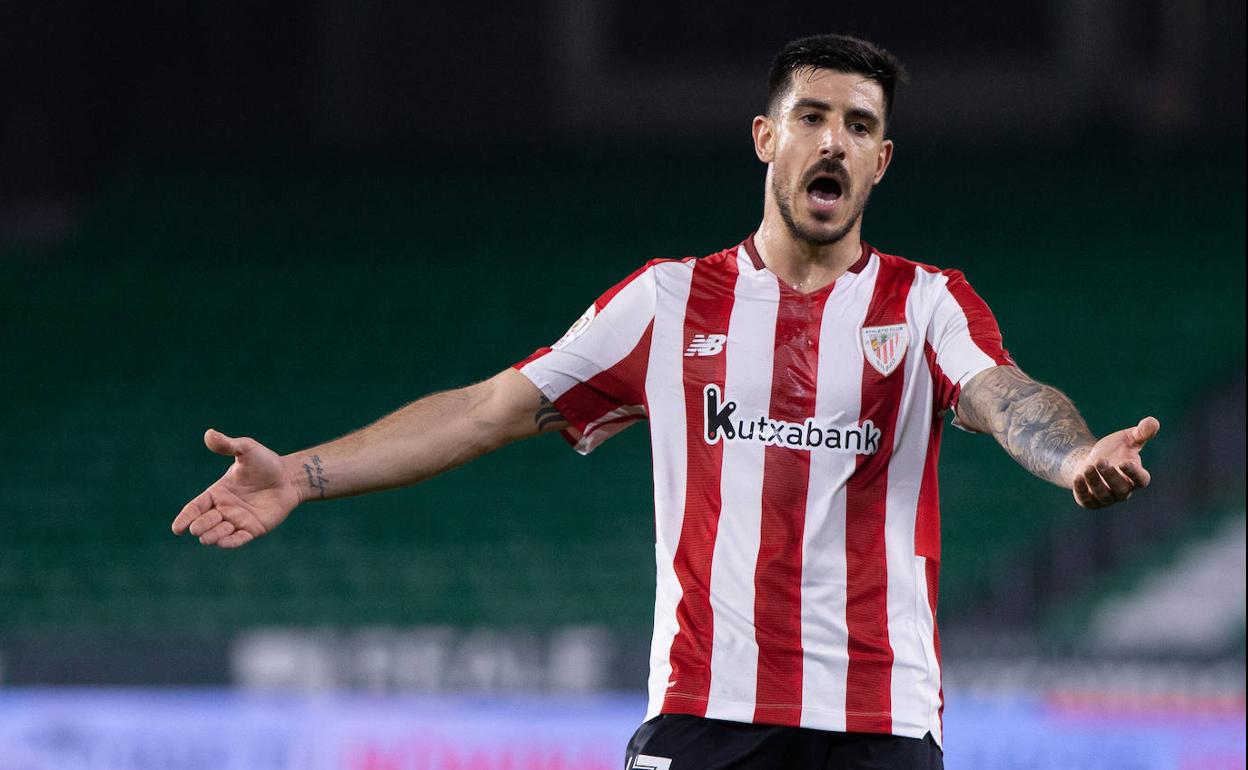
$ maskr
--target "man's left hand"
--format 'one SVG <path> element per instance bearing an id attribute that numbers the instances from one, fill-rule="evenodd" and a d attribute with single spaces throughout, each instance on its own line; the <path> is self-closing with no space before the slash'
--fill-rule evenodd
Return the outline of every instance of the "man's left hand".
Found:
<path id="1" fill-rule="evenodd" d="M 1134 427 L 1112 433 L 1099 440 L 1082 460 L 1074 476 L 1072 491 L 1077 505 L 1087 509 L 1099 509 L 1128 499 L 1134 491 L 1148 486 L 1151 478 L 1140 460 L 1140 451 L 1146 443 L 1157 435 L 1161 425 L 1156 418 L 1150 416 L 1144 418 Z"/>

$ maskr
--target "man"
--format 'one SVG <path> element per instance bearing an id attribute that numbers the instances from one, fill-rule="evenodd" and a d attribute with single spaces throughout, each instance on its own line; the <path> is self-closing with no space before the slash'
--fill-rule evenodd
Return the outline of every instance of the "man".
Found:
<path id="1" fill-rule="evenodd" d="M 795 41 L 782 49 L 771 70 L 767 111 L 753 120 L 754 149 L 767 169 L 764 213 L 758 231 L 739 245 L 700 259 L 653 261 L 601 296 L 558 342 L 485 382 L 418 400 L 357 433 L 282 458 L 252 439 L 205 433 L 208 448 L 236 459 L 224 476 L 182 509 L 172 526 L 220 548 L 238 547 L 276 527 L 298 503 L 413 484 L 519 438 L 559 429 L 582 454 L 642 417 L 650 421 L 654 457 L 658 576 L 648 715 L 628 747 L 629 768 L 940 768 L 942 698 L 935 613 L 939 551 L 936 458 L 944 412 L 954 410 L 956 426 L 990 434 L 1026 469 L 1072 491 L 1078 505 L 1095 509 L 1123 500 L 1150 482 L 1138 452 L 1160 429 L 1155 418 L 1097 440 L 1065 395 L 1024 375 L 1004 350 L 994 317 L 961 275 L 883 254 L 860 240 L 861 214 L 894 154 L 885 130 L 901 68 L 892 55 L 862 40 L 829 34 Z"/>

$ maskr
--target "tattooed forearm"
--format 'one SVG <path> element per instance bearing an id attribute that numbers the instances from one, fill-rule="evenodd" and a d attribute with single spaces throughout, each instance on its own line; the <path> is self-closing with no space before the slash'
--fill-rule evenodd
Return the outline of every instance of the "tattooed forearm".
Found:
<path id="1" fill-rule="evenodd" d="M 534 416 L 534 420 L 539 432 L 552 425 L 559 425 L 565 421 L 559 411 L 555 408 L 550 400 L 543 395 L 540 399 L 540 406 Z"/>
<path id="2" fill-rule="evenodd" d="M 973 429 L 991 433 L 1013 458 L 1035 475 L 1062 486 L 1070 486 L 1072 469 L 1069 465 L 1097 441 L 1069 398 L 1053 387 L 1036 382 L 1015 367 L 1001 366 L 987 371 L 971 380 L 960 396 L 957 414 L 961 423 Z"/>
<path id="3" fill-rule="evenodd" d="M 322 463 L 319 455 L 312 455 L 311 460 L 311 464 L 306 463 L 302 465 L 307 476 L 308 482 L 310 487 L 318 490 L 319 496 L 322 500 L 325 496 L 325 491 L 328 481 L 324 474 Z"/>

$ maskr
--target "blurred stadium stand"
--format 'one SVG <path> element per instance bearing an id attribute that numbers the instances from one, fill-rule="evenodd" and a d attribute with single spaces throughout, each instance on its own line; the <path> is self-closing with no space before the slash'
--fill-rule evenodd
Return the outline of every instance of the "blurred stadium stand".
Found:
<path id="1" fill-rule="evenodd" d="M 1093 645 L 1108 652 L 1128 655 L 1181 650 L 1192 655 L 1217 654 L 1233 648 L 1236 642 L 1242 643 L 1245 613 L 1244 585 L 1232 577 L 1245 573 L 1245 518 L 1242 510 L 1224 517 L 1211 532 L 1187 539 L 1170 560 L 1149 570 L 1125 590 L 1103 600 L 1092 618 L 1090 631 Z M 1182 617 L 1182 624 L 1172 621 Z M 1202 597 L 1198 603 L 1192 597 Z"/>
<path id="2" fill-rule="evenodd" d="M 138 12 L 75 1 L 0 4 L 0 85 L 9 108 L 0 127 L 0 514 L 0 693 L 28 685 L 219 685 L 384 692 L 591 692 L 642 687 L 653 605 L 653 526 L 647 435 L 637 427 L 582 459 L 552 436 L 511 447 L 415 489 L 303 508 L 277 533 L 236 552 L 212 552 L 167 534 L 172 515 L 226 466 L 198 442 L 205 427 L 255 436 L 283 452 L 349 431 L 422 394 L 484 378 L 558 336 L 597 294 L 649 258 L 703 254 L 738 242 L 758 223 L 762 171 L 746 142 L 770 57 L 785 40 L 830 26 L 823 8 L 782 1 L 763 19 L 744 7 L 551 0 L 532 13 L 501 5 L 163 3 Z M 989 439 L 946 429 L 941 471 L 943 550 L 940 616 L 951 694 L 991 698 L 1023 688 L 1087 703 L 1092 689 L 1131 701 L 1156 692 L 1242 716 L 1244 640 L 1244 8 L 1242 3 L 974 2 L 955 12 L 910 0 L 889 9 L 838 8 L 838 29 L 878 39 L 907 61 L 915 83 L 897 97 L 897 159 L 867 212 L 864 236 L 881 250 L 963 270 L 996 312 L 1012 354 L 1032 375 L 1066 389 L 1099 433 L 1156 413 L 1165 427 L 1146 456 L 1156 484 L 1125 507 L 1090 514 L 1016 467 Z M 1196 629 L 1198 617 L 1209 633 L 1144 645 L 1146 629 Z"/>
<path id="3" fill-rule="evenodd" d="M 196 171 L 131 176 L 111 189 L 74 238 L 48 251 L 15 252 L 2 266 L 10 388 L 22 407 L 6 420 L 4 507 L 15 515 L 0 547 L 5 636 L 41 640 L 25 650 L 49 651 L 49 635 L 226 637 L 238 629 L 276 626 L 434 625 L 528 627 L 598 624 L 618 630 L 643 662 L 653 586 L 647 440 L 643 430 L 631 430 L 588 459 L 578 458 L 554 437 L 518 445 L 414 490 L 302 509 L 279 533 L 236 553 L 213 553 L 167 536 L 166 519 L 224 467 L 197 442 L 203 426 L 249 433 L 285 451 L 352 429 L 422 393 L 480 379 L 552 339 L 600 291 L 646 258 L 708 251 L 741 238 L 754 221 L 755 169 L 743 158 L 708 165 L 705 155 L 638 169 L 619 159 L 590 157 L 588 178 L 568 158 L 489 170 L 491 225 L 477 238 L 476 183 L 429 184 L 450 171 L 236 176 Z M 946 431 L 942 486 L 945 532 L 941 613 L 948 633 L 1015 636 L 1045 619 L 1136 562 L 1147 548 L 1243 501 L 1243 297 L 1227 290 L 1244 273 L 1233 174 L 1213 168 L 1193 180 L 1172 167 L 1100 159 L 1094 169 L 1043 170 L 1044 161 L 1014 154 L 1007 169 L 986 160 L 962 181 L 928 158 L 897 168 L 899 190 L 880 189 L 866 235 L 884 249 L 963 268 L 999 315 L 1008 345 L 1026 369 L 1067 389 L 1100 431 L 1155 411 L 1167 427 L 1150 452 L 1158 484 L 1128 506 L 1092 516 L 1012 465 L 990 440 Z M 1134 225 L 1162 183 L 1171 190 L 1166 217 L 1226 224 L 1194 230 L 1141 230 Z M 717 210 L 702 223 L 682 211 L 707 188 L 716 189 Z M 1026 205 L 1000 195 L 1019 177 L 1028 178 Z M 9 678 L 27 681 L 26 655 L 9 654 Z M 626 203 L 627 215 L 599 204 L 606 195 Z M 1172 270 L 1173 255 L 1187 253 L 1187 269 Z M 980 217 L 994 227 L 966 232 Z"/>

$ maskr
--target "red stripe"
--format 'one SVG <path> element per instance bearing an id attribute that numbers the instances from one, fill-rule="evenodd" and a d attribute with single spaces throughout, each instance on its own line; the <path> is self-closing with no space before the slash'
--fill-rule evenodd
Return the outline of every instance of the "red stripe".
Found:
<path id="1" fill-rule="evenodd" d="M 755 722 L 799 726 L 801 716 L 803 665 L 801 630 L 801 588 L 804 525 L 811 459 L 810 450 L 768 445 L 765 449 L 761 510 L 760 543 L 755 575 L 755 632 L 758 651 Z M 814 415 L 818 366 L 818 348 L 822 314 L 831 289 L 804 296 L 782 287 L 776 322 L 772 382 L 769 413 L 771 418 L 799 424 Z"/>
<path id="2" fill-rule="evenodd" d="M 929 344 L 925 344 L 925 354 L 933 381 L 935 397 L 934 411 L 929 431 L 928 444 L 917 503 L 915 542 L 915 554 L 925 558 L 925 575 L 929 604 L 932 614 L 934 650 L 939 667 L 941 656 L 939 630 L 936 615 L 941 547 L 938 478 L 938 459 L 944 412 L 956 396 L 957 390 L 936 362 L 935 350 Z M 939 716 L 943 732 L 943 666 L 941 676 Z"/>
<path id="3" fill-rule="evenodd" d="M 955 401 L 960 387 L 949 379 L 937 362 L 936 352 L 929 342 L 924 342 L 924 353 L 933 383 L 933 407 L 937 417 L 943 417 L 944 412 L 948 410 Z"/>
<path id="4" fill-rule="evenodd" d="M 856 471 L 846 485 L 846 508 L 847 624 L 849 633 L 846 708 L 846 731 L 853 732 L 891 733 L 891 672 L 894 656 L 889 642 L 887 608 L 887 575 L 885 526 L 888 468 L 894 441 L 894 432 L 904 385 L 904 368 L 898 367 L 886 378 L 873 367 L 863 366 L 860 424 L 869 419 L 880 432 L 879 450 L 875 455 L 858 455 Z M 878 326 L 905 323 L 905 301 L 914 279 L 913 267 L 891 265 L 889 260 L 882 259 L 864 326 Z"/>
<path id="5" fill-rule="evenodd" d="M 723 442 L 708 444 L 703 437 L 704 387 L 712 383 L 724 388 L 726 352 L 718 355 L 682 357 L 687 431 L 686 497 L 682 527 L 673 565 L 683 593 L 675 614 L 679 626 L 670 650 L 673 683 L 665 695 L 661 712 L 705 715 L 710 683 L 713 618 L 709 598 L 711 564 L 721 506 L 720 481 Z M 695 334 L 726 334 L 733 303 L 737 275 L 736 262 L 721 254 L 695 262 L 686 310 L 682 350 L 687 350 Z"/>
<path id="6" fill-rule="evenodd" d="M 967 320 L 969 333 L 976 345 L 999 365 L 1015 365 L 1004 345 L 997 321 L 986 303 L 972 288 L 960 271 L 954 270 L 946 270 L 941 273 L 948 278 L 946 288 L 961 308 Z"/>
<path id="7" fill-rule="evenodd" d="M 588 425 L 620 406 L 641 405 L 645 403 L 645 384 L 648 365 L 653 324 L 652 319 L 633 350 L 613 366 L 598 373 L 585 382 L 575 385 L 554 401 L 554 405 L 579 433 L 583 433 Z"/>
<path id="8" fill-rule="evenodd" d="M 747 254 L 754 268 L 760 270 L 766 269 L 766 266 L 758 253 L 754 240 L 754 233 L 746 238 L 743 244 Z"/>
<path id="9" fill-rule="evenodd" d="M 938 562 L 940 558 L 940 524 L 937 462 L 944 414 L 953 396 L 954 387 L 936 362 L 935 351 L 929 344 L 925 344 L 925 355 L 933 381 L 934 389 L 934 407 L 917 504 L 915 540 L 915 554 Z"/>
<path id="10" fill-rule="evenodd" d="M 551 352 L 552 348 L 547 345 L 536 350 L 530 355 L 518 362 L 512 365 L 512 368 L 518 371 L 531 362 L 540 358 Z"/>

